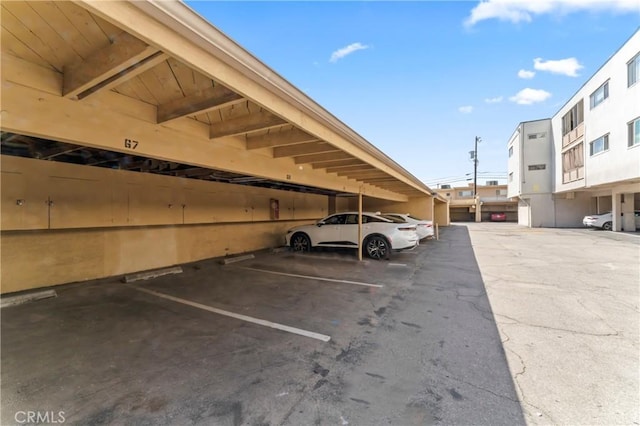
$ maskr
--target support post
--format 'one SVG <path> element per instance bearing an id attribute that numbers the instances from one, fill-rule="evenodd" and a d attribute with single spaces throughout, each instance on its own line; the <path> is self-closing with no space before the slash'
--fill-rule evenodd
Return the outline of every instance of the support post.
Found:
<path id="1" fill-rule="evenodd" d="M 358 260 L 361 261 L 363 260 L 362 255 L 362 242 L 363 244 L 362 237 L 362 210 L 363 206 L 362 193 L 362 188 L 361 186 L 358 195 L 358 242 L 359 240 L 358 249 Z"/>

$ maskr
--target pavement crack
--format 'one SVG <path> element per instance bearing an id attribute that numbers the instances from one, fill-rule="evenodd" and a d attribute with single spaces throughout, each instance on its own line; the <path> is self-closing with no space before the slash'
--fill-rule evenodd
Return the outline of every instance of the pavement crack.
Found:
<path id="1" fill-rule="evenodd" d="M 589 336 L 596 337 L 615 337 L 620 335 L 618 331 L 611 333 L 591 333 L 589 332 L 576 330 L 553 327 L 520 321 L 516 319 L 503 314 L 494 313 L 495 316 L 505 318 L 512 321 L 511 325 L 518 325 L 555 331 L 559 331 L 573 334 Z"/>
<path id="2" fill-rule="evenodd" d="M 527 368 L 523 358 L 516 352 L 512 349 L 506 348 L 507 350 L 518 358 L 520 362 L 522 369 L 514 374 L 514 382 L 517 388 L 517 393 L 522 403 L 526 404 L 526 405 L 535 409 L 539 413 L 543 413 L 550 422 L 551 425 L 556 423 L 553 419 L 549 414 L 549 413 L 532 403 L 527 399 L 521 386 L 519 380 L 522 377 L 526 374 Z"/>
<path id="3" fill-rule="evenodd" d="M 519 403 L 518 399 L 515 399 L 508 396 L 497 393 L 491 390 L 486 388 L 456 377 L 451 375 L 441 375 L 441 376 L 469 386 L 482 391 L 493 395 L 499 398 L 507 400 L 513 402 Z"/>

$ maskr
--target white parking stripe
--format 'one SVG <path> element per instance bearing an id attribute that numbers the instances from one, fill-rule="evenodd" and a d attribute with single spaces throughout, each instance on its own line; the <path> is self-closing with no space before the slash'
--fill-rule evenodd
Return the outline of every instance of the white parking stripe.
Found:
<path id="1" fill-rule="evenodd" d="M 358 285 L 371 287 L 382 288 L 383 285 L 374 284 L 354 281 L 343 280 L 327 278 L 314 276 L 310 276 L 280 272 L 257 268 L 247 267 L 238 267 L 238 268 L 279 275 L 308 279 L 340 283 Z"/>
<path id="2" fill-rule="evenodd" d="M 327 342 L 331 339 L 330 336 L 308 331 L 269 321 L 255 318 L 215 308 L 195 302 L 161 293 L 144 288 L 133 286 L 128 286 L 142 292 L 179 303 L 218 314 L 230 317 L 268 327 L 319 340 Z"/>

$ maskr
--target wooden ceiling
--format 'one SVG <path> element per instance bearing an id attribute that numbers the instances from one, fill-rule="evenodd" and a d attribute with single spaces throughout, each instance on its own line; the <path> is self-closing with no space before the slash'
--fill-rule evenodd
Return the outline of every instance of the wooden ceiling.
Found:
<path id="1" fill-rule="evenodd" d="M 431 191 L 412 177 L 414 183 L 410 184 L 378 168 L 314 135 L 310 134 L 270 111 L 267 105 L 260 105 L 189 66 L 74 3 L 66 1 L 6 1 L 1 3 L 1 31 L 2 54 L 15 57 L 54 71 L 62 76 L 62 97 L 81 103 L 101 92 L 107 91 L 151 105 L 156 109 L 156 124 L 160 125 L 173 120 L 189 120 L 209 126 L 209 142 L 215 143 L 225 138 L 234 137 L 241 141 L 247 151 L 263 150 L 273 158 L 288 158 L 296 165 L 305 165 L 348 180 L 353 180 L 408 196 L 426 196 Z"/>

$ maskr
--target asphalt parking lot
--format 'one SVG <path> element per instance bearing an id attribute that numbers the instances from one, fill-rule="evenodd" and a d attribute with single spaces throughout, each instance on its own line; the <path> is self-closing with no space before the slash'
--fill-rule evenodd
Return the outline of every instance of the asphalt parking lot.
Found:
<path id="1" fill-rule="evenodd" d="M 501 336 L 516 388 L 528 424 L 617 425 L 640 424 L 640 299 L 640 233 L 624 233 L 587 229 L 530 229 L 511 224 L 480 224 L 467 224 L 476 257 Z"/>
<path id="2" fill-rule="evenodd" d="M 218 425 L 389 424 L 462 423 L 523 424 L 523 417 L 466 229 L 454 227 L 442 231 L 441 241 L 427 241 L 412 252 L 395 254 L 390 261 L 357 262 L 352 252 L 316 252 L 305 255 L 289 253 L 257 253 L 255 259 L 226 265 L 210 260 L 183 266 L 184 272 L 126 285 L 116 278 L 57 288 L 58 297 L 2 310 L 2 424 L 17 424 L 16 412 L 63 412 L 66 423 L 87 425 L 108 424 L 214 424 Z M 207 307 L 309 332 L 311 337 L 212 312 Z"/>
<path id="3" fill-rule="evenodd" d="M 426 241 L 413 251 L 395 254 L 390 261 L 357 261 L 353 252 L 315 252 L 306 254 L 259 252 L 254 259 L 223 265 L 216 258 L 183 266 L 184 273 L 127 284 L 116 278 L 57 287 L 58 297 L 2 309 L 1 424 L 24 424 L 26 413 L 48 413 L 54 421 L 62 411 L 65 423 L 87 425 L 112 424 L 292 425 L 557 424 L 632 424 L 638 421 L 638 237 L 583 230 L 525 229 L 513 224 L 463 224 L 441 229 L 440 240 Z"/>

